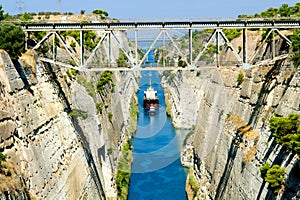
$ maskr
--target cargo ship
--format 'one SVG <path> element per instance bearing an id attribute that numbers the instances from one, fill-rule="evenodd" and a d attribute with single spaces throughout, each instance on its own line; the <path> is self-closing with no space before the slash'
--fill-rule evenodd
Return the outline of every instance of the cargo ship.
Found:
<path id="1" fill-rule="evenodd" d="M 154 90 L 152 86 L 151 82 L 150 80 L 150 84 L 147 90 L 145 91 L 144 92 L 144 98 L 143 103 L 144 109 L 149 109 L 149 112 L 154 112 L 158 109 L 159 105 L 159 99 L 157 95 L 157 91 Z"/>

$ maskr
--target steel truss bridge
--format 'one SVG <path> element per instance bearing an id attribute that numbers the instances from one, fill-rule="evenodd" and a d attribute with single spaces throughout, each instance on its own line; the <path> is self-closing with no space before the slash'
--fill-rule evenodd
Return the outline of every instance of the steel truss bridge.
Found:
<path id="1" fill-rule="evenodd" d="M 200 58 L 211 43 L 215 43 L 216 48 L 215 53 L 216 66 L 220 67 L 220 46 L 224 45 L 231 50 L 236 58 L 236 64 L 241 65 L 254 65 L 253 61 L 261 49 L 268 41 L 271 46 L 272 60 L 287 58 L 287 54 L 275 55 L 275 34 L 280 36 L 290 47 L 293 43 L 284 35 L 283 30 L 300 28 L 300 20 L 284 20 L 240 19 L 235 20 L 213 20 L 203 21 L 199 20 L 185 21 L 162 21 L 108 22 L 92 22 L 88 23 L 72 22 L 52 22 L 42 23 L 38 22 L 34 23 L 20 24 L 25 32 L 27 39 L 31 39 L 31 32 L 48 32 L 32 49 L 35 50 L 40 49 L 44 42 L 52 38 L 53 46 L 56 38 L 62 43 L 68 53 L 75 63 L 76 66 L 57 61 L 53 52 L 53 58 L 44 58 L 40 57 L 40 61 L 52 63 L 60 66 L 82 70 L 91 70 L 98 71 L 109 70 L 156 69 L 166 69 L 166 66 L 161 67 L 141 68 L 142 65 L 152 49 L 160 38 L 167 39 L 172 45 L 187 65 L 186 69 L 196 69 L 196 65 Z M 268 29 L 266 37 L 257 46 L 254 54 L 250 58 L 247 53 L 248 43 L 247 31 L 251 29 Z M 204 30 L 207 29 L 213 29 L 212 33 L 196 57 L 193 58 L 193 43 L 192 38 L 194 30 Z M 139 31 L 152 31 L 154 30 L 158 32 L 155 38 L 152 38 L 152 43 L 142 58 L 140 58 L 138 53 Z M 84 43 L 84 31 L 96 31 L 101 34 L 99 42 L 87 58 L 85 58 Z M 131 67 L 127 68 L 121 68 L 112 65 L 112 53 L 113 49 L 112 40 L 114 40 L 118 47 L 118 50 L 121 49 L 128 59 Z M 241 48 L 242 56 L 240 56 L 238 51 L 233 46 L 222 30 L 227 29 L 242 29 L 242 41 Z M 80 31 L 80 51 L 79 56 L 67 43 L 60 33 L 64 31 Z M 188 56 L 180 50 L 174 39 L 169 33 L 173 30 L 185 30 L 188 34 Z M 96 55 L 98 50 L 102 45 L 106 50 L 109 62 L 104 66 L 99 66 L 93 69 L 89 66 Z M 121 43 L 121 39 L 117 33 L 121 31 L 134 31 L 134 50 L 129 50 Z M 181 69 L 179 66 L 173 69 Z"/>

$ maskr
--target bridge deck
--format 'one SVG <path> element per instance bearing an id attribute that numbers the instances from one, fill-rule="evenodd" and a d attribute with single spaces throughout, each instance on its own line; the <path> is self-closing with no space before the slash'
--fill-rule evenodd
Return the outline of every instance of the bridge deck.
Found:
<path id="1" fill-rule="evenodd" d="M 101 30 L 99 29 L 108 30 L 123 30 L 162 29 L 207 29 L 224 28 L 228 29 L 233 28 L 293 28 L 300 28 L 300 20 L 270 20 L 251 19 L 247 20 L 242 20 L 220 21 L 181 21 L 141 22 L 92 22 L 88 23 L 74 22 L 52 22 L 44 23 L 36 22 L 38 23 L 29 22 L 20 24 L 24 31 L 35 31 L 58 30 Z"/>

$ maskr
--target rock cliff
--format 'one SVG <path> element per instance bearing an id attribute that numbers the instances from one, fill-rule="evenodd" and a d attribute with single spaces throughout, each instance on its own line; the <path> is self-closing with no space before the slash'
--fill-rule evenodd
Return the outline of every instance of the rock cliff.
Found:
<path id="1" fill-rule="evenodd" d="M 192 145 L 194 149 L 194 176 L 197 183 L 187 187 L 192 200 L 195 196 L 199 199 L 272 199 L 278 198 L 287 199 L 296 199 L 300 198 L 299 189 L 299 176 L 295 173 L 299 168 L 299 157 L 294 153 L 287 151 L 275 142 L 269 129 L 269 120 L 275 112 L 283 117 L 291 113 L 300 113 L 300 73 L 287 61 L 279 61 L 271 66 L 263 66 L 244 69 L 236 67 L 232 68 L 219 68 L 218 70 L 180 71 L 173 76 L 164 74 L 162 79 L 165 87 L 169 94 L 167 102 L 171 103 L 170 112 L 174 124 L 178 127 L 193 128 L 194 130 L 187 143 Z M 286 168 L 285 182 L 284 187 L 276 198 L 266 184 L 260 176 L 260 167 L 266 162 L 280 165 Z M 241 72 L 244 76 L 244 81 L 239 85 L 237 78 Z M 195 191 L 191 192 L 192 187 Z"/>
<path id="2" fill-rule="evenodd" d="M 10 177 L 0 173 L 0 198 L 15 199 L 116 199 L 115 175 L 117 163 L 120 155 L 122 145 L 133 134 L 127 129 L 131 123 L 129 115 L 130 100 L 137 90 L 137 83 L 132 73 L 113 73 L 114 90 L 108 90 L 105 100 L 97 94 L 91 96 L 80 81 L 71 80 L 63 70 L 58 70 L 55 66 L 37 64 L 34 53 L 21 60 L 21 65 L 14 66 L 7 52 L 1 51 L 0 56 L 0 150 L 6 157 L 6 168 L 12 172 Z M 99 74 L 79 74 L 95 85 L 94 81 L 98 80 Z M 97 110 L 96 101 L 101 101 L 105 107 L 101 115 Z M 114 113 L 110 121 L 107 112 Z"/>

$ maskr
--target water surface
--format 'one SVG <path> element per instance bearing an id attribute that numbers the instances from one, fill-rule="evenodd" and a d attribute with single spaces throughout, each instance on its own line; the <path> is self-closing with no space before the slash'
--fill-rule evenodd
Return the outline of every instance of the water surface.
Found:
<path id="1" fill-rule="evenodd" d="M 185 188 L 186 174 L 186 169 L 183 168 L 180 163 L 180 149 L 184 135 L 183 133 L 177 134 L 170 120 L 166 115 L 165 109 L 164 92 L 160 84 L 160 79 L 157 72 L 142 71 L 142 77 L 139 83 L 140 89 L 137 94 L 139 101 L 139 110 L 138 127 L 137 132 L 133 141 L 133 146 L 134 150 L 133 155 L 134 156 L 130 180 L 129 197 L 128 195 L 129 200 L 138 200 L 142 199 L 149 200 L 153 199 L 172 200 L 185 200 L 186 198 Z M 149 87 L 150 77 L 154 89 L 157 90 L 160 103 L 159 109 L 155 116 L 149 116 L 146 110 L 144 112 L 143 101 L 144 91 Z"/>

